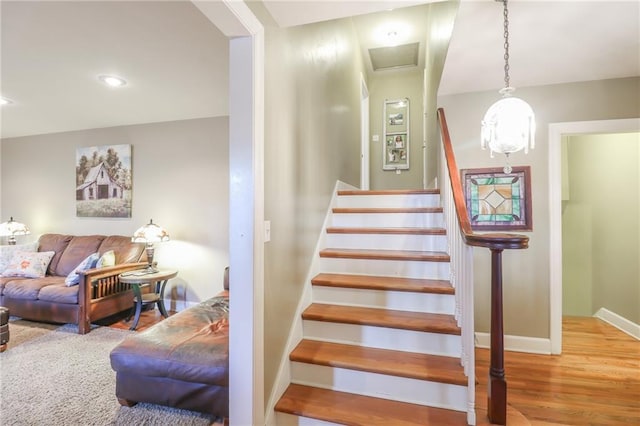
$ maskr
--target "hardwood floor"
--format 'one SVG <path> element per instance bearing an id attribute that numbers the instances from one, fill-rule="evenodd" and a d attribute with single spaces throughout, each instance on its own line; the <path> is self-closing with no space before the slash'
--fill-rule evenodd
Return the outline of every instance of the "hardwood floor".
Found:
<path id="1" fill-rule="evenodd" d="M 508 390 L 508 422 L 509 426 L 590 425 L 612 426 L 617 425 L 640 425 L 640 342 L 599 319 L 587 317 L 564 317 L 563 322 L 563 354 L 558 356 L 538 355 L 514 352 L 505 352 L 505 368 Z M 476 372 L 478 384 L 476 389 L 477 425 L 489 425 L 486 415 L 486 389 L 489 361 L 489 350 L 476 348 Z M 142 313 L 137 330 L 143 330 L 163 319 L 156 309 Z M 122 318 L 108 325 L 113 328 L 128 329 L 130 322 L 125 322 Z"/>
<path id="2" fill-rule="evenodd" d="M 158 309 L 154 307 L 155 309 L 142 310 L 136 330 L 137 331 L 141 331 L 146 329 L 159 322 L 164 319 Z M 97 324 L 110 327 L 111 328 L 128 330 L 133 322 L 133 317 L 128 321 L 126 321 L 128 314 L 125 312 L 99 321 L 98 320 Z M 174 314 L 177 312 L 168 310 L 169 316 Z"/>
<path id="3" fill-rule="evenodd" d="M 505 371 L 508 389 L 508 404 L 523 415 L 528 421 L 521 419 L 507 424 L 514 425 L 526 424 L 537 425 L 640 425 L 640 342 L 597 318 L 581 317 L 564 317 L 563 322 L 563 354 L 556 356 L 505 352 Z M 476 349 L 476 373 L 478 382 L 476 403 L 478 418 L 486 415 L 486 384 L 488 376 L 489 351 L 485 349 Z"/>

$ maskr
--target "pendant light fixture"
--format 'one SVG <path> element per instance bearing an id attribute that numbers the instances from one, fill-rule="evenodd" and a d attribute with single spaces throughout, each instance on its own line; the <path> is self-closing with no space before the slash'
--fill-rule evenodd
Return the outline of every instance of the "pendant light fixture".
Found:
<path id="1" fill-rule="evenodd" d="M 535 118 L 532 108 L 524 101 L 512 95 L 515 89 L 510 86 L 509 67 L 509 25 L 507 0 L 495 0 L 504 4 L 503 14 L 504 18 L 504 77 L 505 87 L 499 91 L 503 97 L 491 106 L 486 113 L 482 121 L 481 140 L 482 149 L 489 147 L 492 159 L 495 153 L 505 154 L 506 158 L 505 173 L 509 173 L 513 170 L 509 163 L 509 155 L 513 153 L 524 149 L 527 154 L 529 147 L 534 148 L 535 142 Z"/>

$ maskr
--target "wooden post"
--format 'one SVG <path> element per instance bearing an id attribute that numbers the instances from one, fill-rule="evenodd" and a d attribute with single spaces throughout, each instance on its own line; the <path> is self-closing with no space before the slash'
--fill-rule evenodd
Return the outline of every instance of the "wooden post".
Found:
<path id="1" fill-rule="evenodd" d="M 491 249 L 492 256 L 491 260 L 492 264 L 491 293 L 491 333 L 490 364 L 488 386 L 487 392 L 488 396 L 488 416 L 492 424 L 506 425 L 507 387 L 504 371 L 503 315 L 502 273 L 501 260 L 502 249 Z"/>

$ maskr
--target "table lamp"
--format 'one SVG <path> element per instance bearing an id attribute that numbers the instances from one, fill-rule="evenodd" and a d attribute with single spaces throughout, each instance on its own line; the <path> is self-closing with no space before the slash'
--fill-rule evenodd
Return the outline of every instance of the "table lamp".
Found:
<path id="1" fill-rule="evenodd" d="M 30 234 L 30 231 L 26 225 L 13 220 L 12 216 L 9 221 L 0 224 L 0 236 L 8 236 L 8 245 L 16 245 L 16 235 L 26 235 Z"/>
<path id="2" fill-rule="evenodd" d="M 132 242 L 140 242 L 146 244 L 146 251 L 148 263 L 147 272 L 153 273 L 159 271 L 153 266 L 154 248 L 154 242 L 160 242 L 169 241 L 169 235 L 165 229 L 153 223 L 152 218 L 149 223 L 136 230 L 132 238 Z"/>

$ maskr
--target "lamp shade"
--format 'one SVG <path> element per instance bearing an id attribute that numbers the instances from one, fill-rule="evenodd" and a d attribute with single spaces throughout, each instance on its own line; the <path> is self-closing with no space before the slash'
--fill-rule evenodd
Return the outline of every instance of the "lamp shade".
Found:
<path id="1" fill-rule="evenodd" d="M 487 111 L 482 122 L 481 141 L 481 145 L 484 150 L 488 146 L 493 158 L 493 153 L 510 154 L 524 149 L 527 154 L 529 147 L 534 148 L 535 142 L 535 133 L 536 127 L 534 114 L 532 108 L 524 101 L 515 97 L 504 97 L 492 105 Z"/>
<path id="2" fill-rule="evenodd" d="M 13 220 L 12 216 L 9 221 L 0 224 L 0 236 L 8 236 L 25 235 L 30 234 L 29 228 L 24 224 Z"/>
<path id="3" fill-rule="evenodd" d="M 132 238 L 132 242 L 152 243 L 159 242 L 169 241 L 169 235 L 167 231 L 163 228 L 153 223 L 152 218 L 149 223 L 137 229 L 134 233 Z"/>

